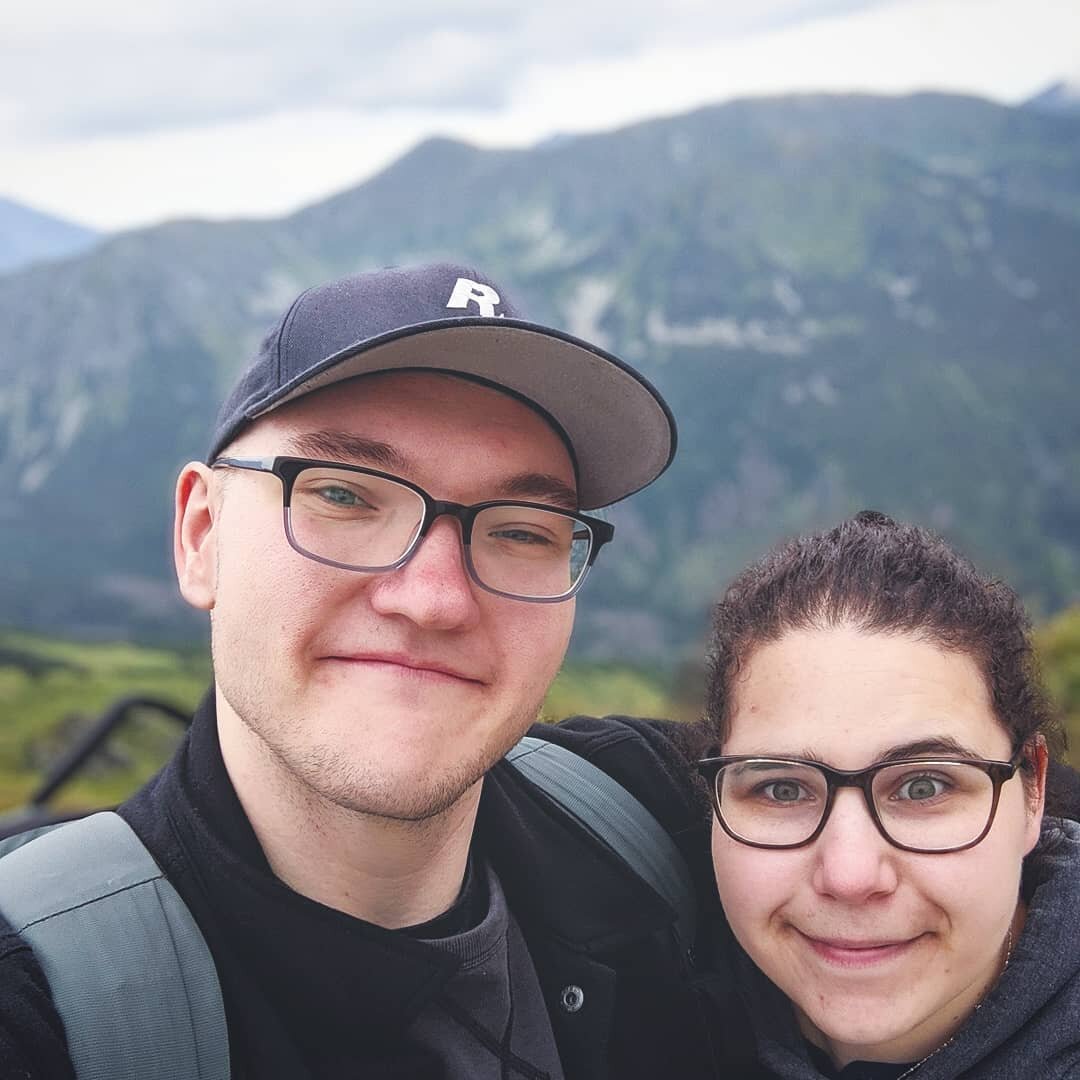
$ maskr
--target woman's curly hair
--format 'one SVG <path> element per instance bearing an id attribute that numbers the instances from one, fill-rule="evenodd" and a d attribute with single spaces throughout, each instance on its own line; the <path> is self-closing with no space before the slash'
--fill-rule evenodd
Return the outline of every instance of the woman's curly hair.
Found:
<path id="1" fill-rule="evenodd" d="M 1061 757 L 1065 737 L 1044 693 L 1030 638 L 1031 623 L 1016 593 L 1004 583 L 982 577 L 972 564 L 936 535 L 918 526 L 900 523 L 876 511 L 862 511 L 828 532 L 794 539 L 745 569 L 730 585 L 715 608 L 708 654 L 705 735 L 714 747 L 722 745 L 730 730 L 737 674 L 757 648 L 795 630 L 849 626 L 868 633 L 902 633 L 972 657 L 984 677 L 995 714 L 1010 737 L 1015 750 L 1042 733 L 1052 757 Z"/>

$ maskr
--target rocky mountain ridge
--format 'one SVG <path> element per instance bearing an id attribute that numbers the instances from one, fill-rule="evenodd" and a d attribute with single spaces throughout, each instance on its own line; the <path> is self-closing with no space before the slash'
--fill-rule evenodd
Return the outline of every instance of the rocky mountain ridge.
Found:
<path id="1" fill-rule="evenodd" d="M 1021 588 L 1037 609 L 1052 612 L 1080 594 L 1080 429 L 1076 417 L 1080 323 L 1080 120 L 941 94 L 901 98 L 811 96 L 740 102 L 523 150 L 492 152 L 441 138 L 426 142 L 365 184 L 277 222 L 173 223 L 109 238 L 89 254 L 0 277 L 0 455 L 10 494 L 0 505 L 0 607 L 10 624 L 78 635 L 189 637 L 199 626 L 177 600 L 167 561 L 170 476 L 184 459 L 202 453 L 215 405 L 267 326 L 296 291 L 315 281 L 371 266 L 446 257 L 473 261 L 513 284 L 531 314 L 601 343 L 638 365 L 667 395 L 680 422 L 680 456 L 660 484 L 610 512 L 619 532 L 581 600 L 576 653 L 666 660 L 697 647 L 709 599 L 741 564 L 784 534 L 825 524 L 867 504 L 935 525 Z"/>

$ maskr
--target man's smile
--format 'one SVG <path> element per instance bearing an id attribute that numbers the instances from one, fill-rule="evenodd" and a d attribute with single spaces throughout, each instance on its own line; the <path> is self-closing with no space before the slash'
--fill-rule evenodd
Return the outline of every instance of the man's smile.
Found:
<path id="1" fill-rule="evenodd" d="M 467 683 L 484 686 L 485 680 L 439 660 L 425 658 L 402 652 L 360 652 L 327 655 L 319 659 L 334 665 L 341 665 L 374 672 L 382 672 L 400 677 L 450 683 Z"/>

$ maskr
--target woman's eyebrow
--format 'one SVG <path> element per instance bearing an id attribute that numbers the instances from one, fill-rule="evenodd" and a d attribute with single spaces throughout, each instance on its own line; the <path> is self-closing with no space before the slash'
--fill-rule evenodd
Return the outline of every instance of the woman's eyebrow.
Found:
<path id="1" fill-rule="evenodd" d="M 891 747 L 876 760 L 885 762 L 914 757 L 923 757 L 936 754 L 975 759 L 982 759 L 982 754 L 962 744 L 952 736 L 936 736 L 913 741 Z"/>
<path id="2" fill-rule="evenodd" d="M 941 735 L 929 737 L 891 746 L 874 759 L 875 764 L 917 757 L 926 757 L 932 755 L 967 758 L 981 761 L 985 755 L 961 743 L 953 737 Z M 791 755 L 784 753 L 777 754 L 761 753 L 754 756 L 763 758 L 798 759 L 828 765 L 828 761 L 815 748 L 805 747 L 800 751 Z"/>
<path id="3" fill-rule="evenodd" d="M 800 751 L 784 751 L 776 752 L 768 750 L 756 751 L 736 756 L 748 758 L 753 760 L 741 762 L 740 768 L 747 766 L 756 768 L 756 761 L 769 762 L 805 761 L 824 765 L 828 764 L 824 758 L 814 750 L 810 748 L 805 748 Z"/>
<path id="4" fill-rule="evenodd" d="M 793 760 L 784 756 L 764 756 L 747 761 L 738 762 L 734 767 L 736 775 L 759 772 L 774 772 L 788 761 Z"/>

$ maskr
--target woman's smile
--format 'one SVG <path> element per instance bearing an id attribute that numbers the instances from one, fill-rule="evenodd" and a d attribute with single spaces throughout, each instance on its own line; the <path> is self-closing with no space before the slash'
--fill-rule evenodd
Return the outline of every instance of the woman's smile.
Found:
<path id="1" fill-rule="evenodd" d="M 891 967 L 897 963 L 910 959 L 923 939 L 923 935 L 907 938 L 878 938 L 869 940 L 808 934 L 793 928 L 795 934 L 811 954 L 826 966 L 837 969 L 858 971 Z"/>

